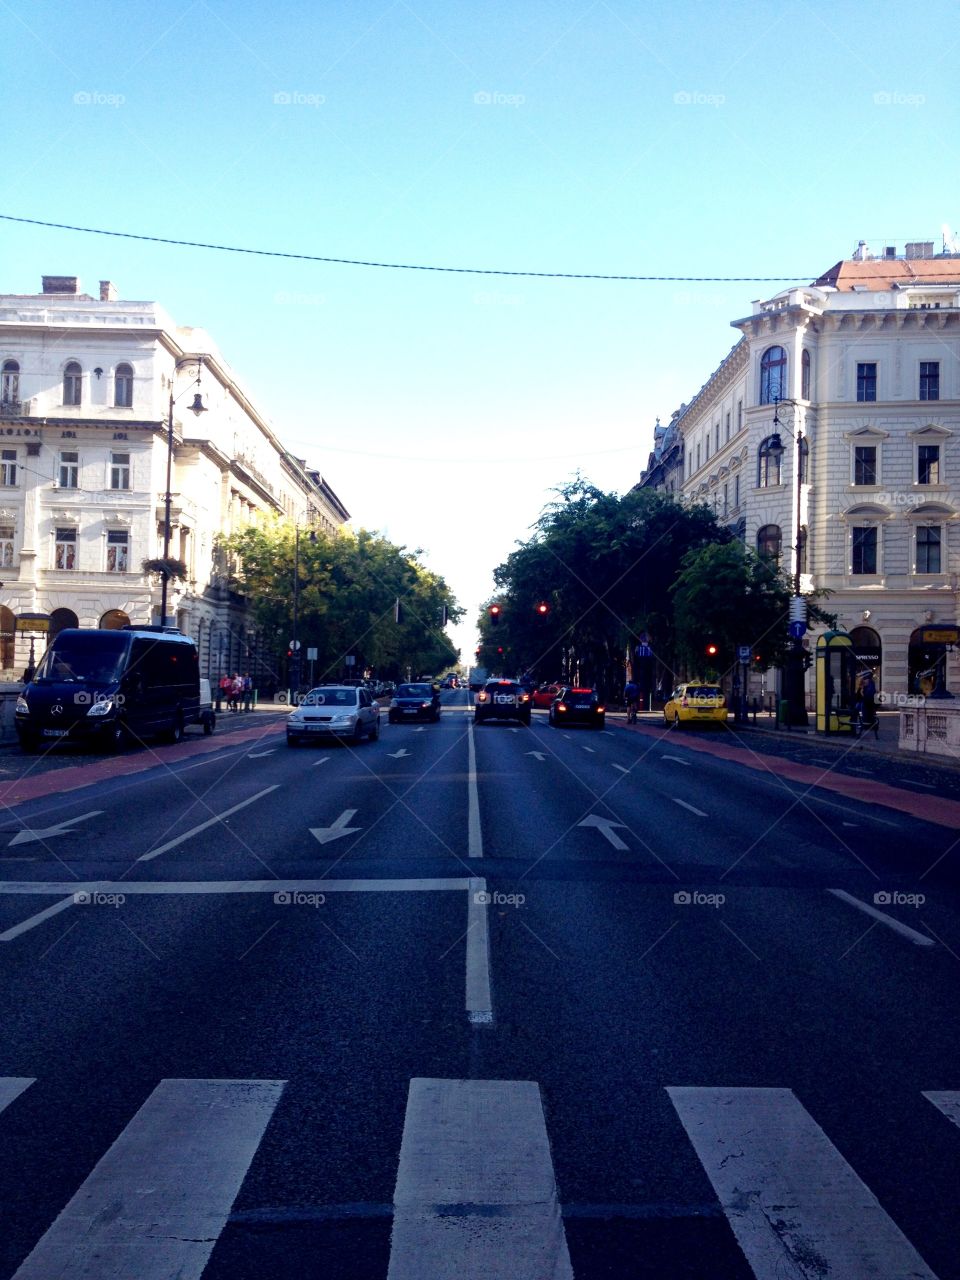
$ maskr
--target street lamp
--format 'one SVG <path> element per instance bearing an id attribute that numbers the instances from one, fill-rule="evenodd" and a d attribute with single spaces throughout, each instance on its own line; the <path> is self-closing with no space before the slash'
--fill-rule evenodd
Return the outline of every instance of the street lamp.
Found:
<path id="1" fill-rule="evenodd" d="M 807 611 L 806 603 L 801 594 L 801 557 L 803 549 L 801 491 L 804 442 L 802 426 L 798 420 L 794 439 L 795 447 L 794 457 L 795 523 L 793 590 L 789 614 L 791 642 L 784 668 L 784 692 L 788 707 L 788 725 L 807 726 L 808 722 L 804 691 L 804 654 L 802 636 L 806 630 Z M 785 452 L 780 433 L 779 405 L 782 401 L 780 397 L 774 397 L 773 435 L 769 439 L 767 447 L 769 454 L 781 461 Z"/>
<path id="2" fill-rule="evenodd" d="M 173 454 L 174 450 L 174 426 L 173 413 L 175 401 L 181 398 L 190 388 L 175 397 L 173 391 L 176 372 L 184 364 L 193 360 L 183 360 L 175 363 L 171 384 L 168 409 L 167 434 L 166 483 L 164 514 L 163 558 L 165 565 L 162 575 L 161 626 L 167 626 L 167 611 L 171 530 L 171 510 L 172 496 L 171 491 Z M 206 410 L 199 390 L 202 367 L 202 357 L 197 357 L 197 374 L 195 384 L 197 388 L 190 410 L 198 417 Z"/>
<path id="3" fill-rule="evenodd" d="M 295 552 L 293 594 L 293 608 L 291 653 L 289 674 L 291 687 L 291 696 L 295 695 L 299 689 L 301 668 L 300 647 L 298 636 L 299 606 L 299 554 L 300 526 L 299 521 L 295 526 Z M 316 544 L 317 536 L 315 530 L 310 529 L 309 541 Z"/>

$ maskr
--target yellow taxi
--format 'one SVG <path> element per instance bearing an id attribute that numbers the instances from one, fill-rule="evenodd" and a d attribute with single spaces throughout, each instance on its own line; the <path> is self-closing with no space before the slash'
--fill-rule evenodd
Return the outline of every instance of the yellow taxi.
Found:
<path id="1" fill-rule="evenodd" d="M 692 723 L 725 723 L 729 712 L 724 693 L 720 686 L 701 683 L 685 683 L 677 686 L 664 706 L 663 711 L 665 722 L 668 726 L 676 728 Z"/>

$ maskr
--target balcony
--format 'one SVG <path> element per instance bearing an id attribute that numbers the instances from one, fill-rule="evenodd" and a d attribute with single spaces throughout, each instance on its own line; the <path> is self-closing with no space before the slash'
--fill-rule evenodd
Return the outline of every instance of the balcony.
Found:
<path id="1" fill-rule="evenodd" d="M 18 399 L 4 399 L 0 401 L 0 418 L 5 419 L 18 419 L 24 417 L 24 402 Z"/>

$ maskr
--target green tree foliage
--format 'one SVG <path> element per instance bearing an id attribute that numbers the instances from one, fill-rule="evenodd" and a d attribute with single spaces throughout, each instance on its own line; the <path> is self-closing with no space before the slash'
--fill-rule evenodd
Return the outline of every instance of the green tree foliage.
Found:
<path id="1" fill-rule="evenodd" d="M 493 599 L 503 606 L 501 622 L 493 628 L 486 607 L 481 615 L 482 662 L 492 668 L 497 664 L 486 660 L 501 645 L 505 650 L 502 667 L 514 673 L 532 668 L 542 680 L 568 675 L 596 683 L 608 695 L 622 688 L 624 652 L 645 631 L 660 660 L 670 666 L 676 645 L 671 588 L 687 552 L 711 543 L 729 541 L 731 534 L 718 526 L 712 513 L 704 506 L 681 506 L 665 495 L 646 490 L 631 491 L 623 496 L 604 493 L 579 476 L 557 491 L 559 497 L 543 511 L 531 539 L 521 544 L 494 573 L 497 591 Z M 536 613 L 540 601 L 550 605 L 546 615 Z"/>
<path id="2" fill-rule="evenodd" d="M 456 663 L 458 654 L 440 626 L 444 606 L 452 623 L 463 616 L 444 580 L 421 563 L 419 550 L 411 552 L 368 530 L 328 532 L 300 528 L 298 558 L 295 527 L 288 521 L 277 521 L 244 529 L 224 544 L 233 565 L 232 586 L 247 596 L 266 648 L 283 655 L 293 632 L 294 564 L 299 558 L 298 635 L 304 651 L 314 645 L 318 650 L 316 679 L 337 678 L 343 674 L 345 655 L 355 654 L 357 671 L 369 666 L 383 678 L 401 678 L 409 666 L 415 674 L 432 673 Z M 402 621 L 395 622 L 395 600 L 401 600 Z"/>

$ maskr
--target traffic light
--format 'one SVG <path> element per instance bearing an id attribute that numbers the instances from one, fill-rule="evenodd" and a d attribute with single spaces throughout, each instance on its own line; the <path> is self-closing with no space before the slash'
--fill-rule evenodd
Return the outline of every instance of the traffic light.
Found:
<path id="1" fill-rule="evenodd" d="M 705 655 L 710 658 L 714 658 L 719 654 L 719 649 L 716 643 L 712 641 L 708 641 L 705 646 Z"/>
<path id="2" fill-rule="evenodd" d="M 444 604 L 441 611 L 441 627 L 445 629 L 448 624 L 448 606 Z"/>
<path id="3" fill-rule="evenodd" d="M 546 616 L 550 610 L 549 603 L 541 601 L 536 606 L 536 613 L 540 616 Z"/>
<path id="4" fill-rule="evenodd" d="M 497 654 L 501 656 L 503 655 L 504 651 L 503 647 L 502 646 L 498 646 L 497 650 Z"/>
<path id="5" fill-rule="evenodd" d="M 494 604 L 489 607 L 489 613 L 492 625 L 499 625 L 502 610 L 500 604 Z"/>

